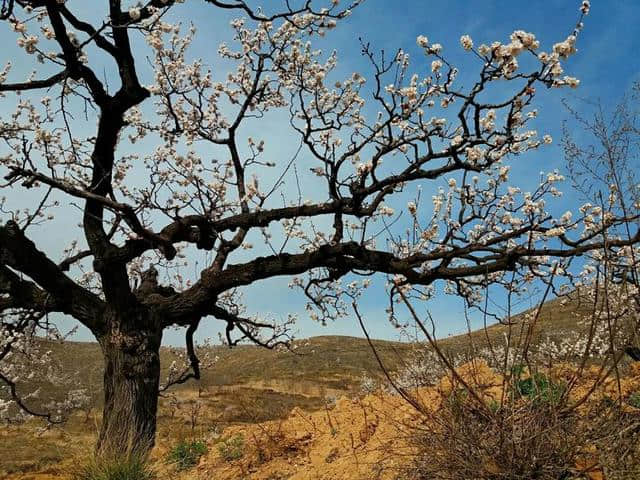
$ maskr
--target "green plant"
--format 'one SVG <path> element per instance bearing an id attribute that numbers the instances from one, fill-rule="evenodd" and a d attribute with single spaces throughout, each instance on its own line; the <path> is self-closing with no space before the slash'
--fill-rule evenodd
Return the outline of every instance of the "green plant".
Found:
<path id="1" fill-rule="evenodd" d="M 628 404 L 635 408 L 639 408 L 640 410 L 640 391 L 632 393 L 628 399 Z"/>
<path id="2" fill-rule="evenodd" d="M 457 388 L 450 393 L 446 399 L 447 407 L 454 410 L 458 410 L 464 408 L 465 404 L 468 399 L 469 395 L 468 391 L 463 388 Z"/>
<path id="3" fill-rule="evenodd" d="M 231 437 L 221 441 L 218 445 L 218 449 L 221 455 L 224 460 L 229 461 L 237 460 L 243 457 L 244 453 L 244 444 L 245 446 L 244 438 L 240 433 Z"/>
<path id="4" fill-rule="evenodd" d="M 523 379 L 516 377 L 515 386 L 517 393 L 522 396 L 526 396 L 536 401 L 541 401 L 554 404 L 558 403 L 562 397 L 564 392 L 564 387 L 543 374 L 539 373 L 535 373 L 531 376 Z"/>
<path id="5" fill-rule="evenodd" d="M 145 459 L 135 456 L 124 458 L 94 458 L 71 475 L 73 480 L 156 480 L 156 475 Z"/>
<path id="6" fill-rule="evenodd" d="M 521 364 L 516 364 L 511 367 L 511 374 L 513 378 L 520 379 L 524 373 L 525 371 L 525 365 Z"/>
<path id="7" fill-rule="evenodd" d="M 488 407 L 489 409 L 493 414 L 498 413 L 499 409 L 500 411 L 501 406 L 500 402 L 494 399 L 493 399 L 488 403 Z"/>
<path id="8" fill-rule="evenodd" d="M 174 464 L 179 471 L 186 470 L 196 465 L 200 457 L 207 452 L 207 447 L 204 441 L 200 440 L 182 440 L 172 448 L 169 452 L 166 459 L 168 463 Z"/>

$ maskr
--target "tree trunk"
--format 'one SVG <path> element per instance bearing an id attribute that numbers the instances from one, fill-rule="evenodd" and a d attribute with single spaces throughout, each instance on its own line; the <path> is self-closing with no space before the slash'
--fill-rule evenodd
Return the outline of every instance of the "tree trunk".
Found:
<path id="1" fill-rule="evenodd" d="M 100 340 L 105 362 L 104 377 L 104 402 L 102 423 L 97 446 L 97 454 L 101 456 L 127 457 L 132 455 L 145 456 L 153 447 L 155 439 L 160 369 L 159 351 L 161 342 L 162 330 L 147 326 L 148 322 L 134 322 L 128 324 L 126 330 L 122 328 L 123 323 L 117 322 L 117 328 L 112 327 L 110 332 Z"/>

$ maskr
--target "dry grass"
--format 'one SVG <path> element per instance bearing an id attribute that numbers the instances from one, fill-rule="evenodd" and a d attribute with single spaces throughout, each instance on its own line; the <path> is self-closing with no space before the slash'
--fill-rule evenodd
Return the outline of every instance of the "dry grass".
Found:
<path id="1" fill-rule="evenodd" d="M 426 418 L 423 425 L 416 428 L 415 443 L 418 453 L 417 458 L 406 474 L 413 480 L 456 480 L 466 478 L 481 480 L 513 480 L 536 479 L 543 480 L 576 479 L 589 479 L 629 480 L 640 478 L 640 423 L 637 412 L 630 413 L 616 402 L 593 405 L 588 411 L 563 411 L 560 405 L 545 397 L 512 399 L 493 411 L 480 409 L 466 398 L 459 398 L 454 395 L 437 412 Z"/>

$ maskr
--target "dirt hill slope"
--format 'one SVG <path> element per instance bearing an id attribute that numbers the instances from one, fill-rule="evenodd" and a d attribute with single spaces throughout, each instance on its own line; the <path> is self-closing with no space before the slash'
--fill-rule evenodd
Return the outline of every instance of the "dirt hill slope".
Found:
<path id="1" fill-rule="evenodd" d="M 439 419 L 437 412 L 450 401 L 454 383 L 452 377 L 444 377 L 436 385 L 412 391 L 412 395 L 422 407 L 421 413 L 398 396 L 383 392 L 352 398 L 342 397 L 334 405 L 315 412 L 308 412 L 295 408 L 286 419 L 251 425 L 239 425 L 225 429 L 221 434 L 208 438 L 208 451 L 194 471 L 183 475 L 182 480 L 202 480 L 212 478 L 223 480 L 241 479 L 252 480 L 393 480 L 411 478 L 407 473 L 407 467 L 411 465 L 419 444 L 417 438 Z M 504 388 L 503 377 L 480 359 L 466 364 L 456 370 L 479 393 L 487 405 L 500 399 Z M 625 367 L 619 390 L 614 378 L 607 379 L 593 395 L 593 404 L 606 397 L 616 399 L 619 391 L 625 404 L 623 408 L 630 418 L 640 418 L 640 405 L 630 406 L 627 402 L 632 392 L 640 391 L 640 362 Z M 575 479 L 604 480 L 603 467 L 596 461 L 587 461 L 587 457 L 580 454 L 574 460 Z M 570 395 L 571 401 L 577 400 L 598 376 L 598 368 L 594 365 L 582 378 Z M 554 378 L 559 378 L 573 371 L 570 365 L 559 365 L 548 373 Z M 427 459 L 439 452 L 423 451 Z M 636 463 L 635 472 L 640 474 L 640 465 Z M 588 417 L 585 406 L 584 418 Z"/>
<path id="2" fill-rule="evenodd" d="M 341 396 L 353 397 L 359 393 L 363 376 L 367 375 L 378 380 L 383 380 L 383 375 L 366 339 L 336 336 L 325 336 L 299 341 L 297 353 L 271 351 L 251 346 L 240 346 L 233 349 L 215 347 L 213 353 L 221 358 L 213 368 L 206 371 L 201 383 L 188 383 L 176 391 L 176 397 L 180 402 L 177 407 L 170 396 L 160 399 L 159 432 L 159 445 L 172 445 L 177 439 L 195 435 L 205 436 L 229 427 L 239 427 L 290 418 L 290 410 L 316 412 L 322 417 L 328 404 Z M 93 394 L 95 408 L 85 420 L 83 415 L 75 417 L 63 428 L 56 428 L 39 437 L 31 429 L 13 425 L 0 434 L 0 479 L 5 472 L 54 471 L 57 476 L 63 471 L 60 461 L 86 449 L 94 441 L 99 423 L 101 396 L 102 359 L 97 343 L 68 342 L 63 346 L 48 341 L 47 347 L 71 371 L 77 372 L 78 383 L 87 387 Z M 535 330 L 535 338 L 560 337 L 579 328 L 575 313 L 584 313 L 587 307 L 575 301 L 566 306 L 552 300 L 543 309 Z M 395 342 L 373 341 L 376 350 L 389 371 L 402 370 L 420 345 Z M 499 343 L 508 327 L 495 324 L 486 330 L 474 332 L 470 335 L 477 347 L 489 341 Z M 445 352 L 455 354 L 469 348 L 469 334 L 442 339 L 441 346 Z M 165 370 L 174 357 L 170 349 L 163 349 L 160 356 Z M 189 418 L 198 409 L 196 425 L 192 425 Z M 42 399 L 54 393 L 43 388 Z"/>

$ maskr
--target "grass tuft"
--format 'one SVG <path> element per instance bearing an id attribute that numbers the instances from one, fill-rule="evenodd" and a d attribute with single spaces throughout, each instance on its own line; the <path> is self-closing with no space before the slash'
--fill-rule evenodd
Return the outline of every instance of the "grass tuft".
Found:
<path id="1" fill-rule="evenodd" d="M 635 408 L 636 408 L 640 409 L 640 391 L 631 394 L 628 400 L 628 404 Z"/>
<path id="2" fill-rule="evenodd" d="M 107 459 L 103 458 L 94 458 L 71 475 L 73 480 L 156 480 L 156 474 L 146 461 L 138 457 L 130 457 L 128 458 Z"/>

